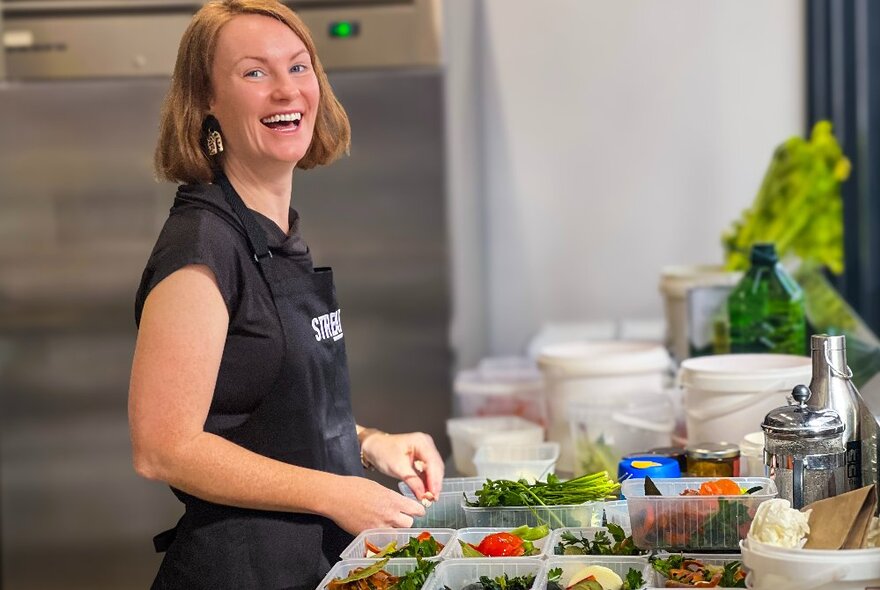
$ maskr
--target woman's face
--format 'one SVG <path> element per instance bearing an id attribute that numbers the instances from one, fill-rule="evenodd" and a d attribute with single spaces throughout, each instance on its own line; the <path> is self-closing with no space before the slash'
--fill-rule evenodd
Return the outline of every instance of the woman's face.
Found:
<path id="1" fill-rule="evenodd" d="M 220 124 L 223 137 L 224 156 L 252 168 L 258 168 L 275 163 L 285 163 L 294 166 L 305 154 L 312 140 L 320 93 L 318 83 L 308 50 L 300 38 L 284 22 L 262 15 L 240 15 L 233 18 L 221 28 L 212 65 L 212 97 L 209 108 Z"/>

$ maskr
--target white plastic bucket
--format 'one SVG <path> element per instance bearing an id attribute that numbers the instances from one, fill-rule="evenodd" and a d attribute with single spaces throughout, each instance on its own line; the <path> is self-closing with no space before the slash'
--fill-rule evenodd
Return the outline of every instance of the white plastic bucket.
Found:
<path id="1" fill-rule="evenodd" d="M 787 398 L 795 385 L 809 383 L 812 371 L 810 357 L 773 354 L 730 354 L 688 359 L 681 364 L 680 383 L 684 390 L 684 407 L 689 442 L 693 443 L 726 441 L 736 443 L 746 435 L 756 431 L 769 411 L 787 403 Z"/>
<path id="2" fill-rule="evenodd" d="M 680 362 L 689 357 L 688 323 L 687 318 L 687 295 L 690 288 L 708 286 L 734 286 L 742 278 L 742 273 L 726 271 L 722 266 L 670 266 L 662 269 L 659 289 L 664 298 L 664 307 L 666 322 L 666 344 L 676 361 Z"/>
<path id="3" fill-rule="evenodd" d="M 472 476 L 477 474 L 476 467 L 473 461 L 477 448 L 486 445 L 528 445 L 543 442 L 544 432 L 542 427 L 517 416 L 500 416 L 496 417 L 455 418 L 446 420 L 447 434 L 450 439 L 455 467 L 459 475 Z"/>
<path id="4" fill-rule="evenodd" d="M 598 407 L 621 407 L 630 397 L 653 393 L 660 394 L 663 390 L 664 380 L 670 365 L 668 354 L 662 346 L 655 343 L 623 341 L 605 341 L 601 342 L 578 342 L 548 346 L 542 350 L 538 359 L 539 366 L 545 378 L 549 422 L 548 439 L 560 443 L 561 449 L 557 470 L 571 473 L 574 469 L 572 442 L 568 414 L 569 405 L 578 402 L 593 404 Z"/>
<path id="5" fill-rule="evenodd" d="M 741 542 L 743 563 L 748 570 L 747 587 L 756 590 L 864 590 L 868 587 L 880 587 L 880 548 L 847 550 L 819 550 L 782 548 L 746 540 Z"/>

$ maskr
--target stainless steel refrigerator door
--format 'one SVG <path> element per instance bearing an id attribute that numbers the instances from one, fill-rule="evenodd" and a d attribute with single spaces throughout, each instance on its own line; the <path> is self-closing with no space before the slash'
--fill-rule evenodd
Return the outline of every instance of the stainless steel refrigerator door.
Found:
<path id="1" fill-rule="evenodd" d="M 174 186 L 154 182 L 151 164 L 160 104 L 169 82 L 164 78 L 128 80 L 13 84 L 0 87 L 0 504 L 2 524 L 3 589 L 14 590 L 57 588 L 97 590 L 147 588 L 161 558 L 152 552 L 151 536 L 175 523 L 182 509 L 165 486 L 139 479 L 132 471 L 126 417 L 128 377 L 134 342 L 133 297 L 141 271 L 173 199 Z M 355 410 L 360 422 L 393 431 L 420 429 L 444 443 L 443 420 L 449 413 L 448 293 L 443 180 L 441 77 L 438 71 L 334 74 L 330 79 L 353 120 L 352 155 L 329 168 L 295 174 L 294 203 L 317 264 L 335 267 L 350 360 Z"/>

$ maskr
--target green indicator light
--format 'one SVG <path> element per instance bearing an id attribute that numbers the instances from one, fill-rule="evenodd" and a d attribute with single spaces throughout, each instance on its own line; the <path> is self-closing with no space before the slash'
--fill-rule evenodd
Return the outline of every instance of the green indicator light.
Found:
<path id="1" fill-rule="evenodd" d="M 330 36 L 336 38 L 346 38 L 356 36 L 360 30 L 357 22 L 347 21 L 339 21 L 331 24 L 329 30 Z"/>

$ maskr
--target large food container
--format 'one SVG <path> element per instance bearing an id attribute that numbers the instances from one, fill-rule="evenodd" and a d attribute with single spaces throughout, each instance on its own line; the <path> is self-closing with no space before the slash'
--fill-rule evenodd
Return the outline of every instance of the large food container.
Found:
<path id="1" fill-rule="evenodd" d="M 563 587 L 567 586 L 571 577 L 587 566 L 596 565 L 607 567 L 613 571 L 624 581 L 629 570 L 633 569 L 641 573 L 646 584 L 640 587 L 644 588 L 652 582 L 651 570 L 647 557 L 607 556 L 571 556 L 569 557 L 552 557 L 548 559 L 546 564 L 541 588 L 547 588 L 547 576 L 550 570 L 557 568 L 562 570 L 560 582 Z"/>
<path id="2" fill-rule="evenodd" d="M 541 352 L 538 361 L 546 382 L 549 418 L 548 440 L 559 442 L 561 449 L 557 470 L 575 474 L 574 457 L 568 411 L 571 403 L 586 403 L 609 408 L 618 407 L 633 396 L 662 393 L 670 366 L 669 356 L 662 346 L 654 343 L 626 341 L 608 341 L 604 342 L 577 342 L 547 346 Z"/>
<path id="3" fill-rule="evenodd" d="M 510 532 L 512 528 L 486 527 L 467 527 L 458 530 L 454 545 L 445 556 L 447 558 L 464 558 L 460 543 L 463 542 L 476 546 L 488 535 L 501 532 Z M 539 553 L 530 557 L 544 557 L 546 553 L 546 549 L 550 534 L 532 542 Z M 493 559 L 513 559 L 513 557 L 493 557 Z"/>
<path id="4" fill-rule="evenodd" d="M 450 438 L 455 468 L 461 475 L 472 476 L 477 475 L 473 459 L 478 447 L 488 445 L 523 445 L 541 443 L 544 439 L 544 429 L 540 426 L 517 416 L 499 417 L 452 418 L 447 420 L 447 433 Z"/>
<path id="5" fill-rule="evenodd" d="M 447 478 L 442 481 L 442 490 L 437 500 L 427 507 L 425 516 L 414 518 L 413 527 L 460 529 L 468 525 L 461 505 L 464 492 L 473 492 L 483 487 L 485 479 L 478 477 L 470 477 L 466 478 Z M 411 489 L 403 482 L 399 482 L 398 486 L 402 494 L 411 498 L 416 498 Z"/>
<path id="6" fill-rule="evenodd" d="M 568 417 L 570 425 L 573 450 L 575 476 L 602 471 L 606 471 L 613 476 L 617 475 L 619 461 L 626 455 L 654 448 L 669 446 L 675 426 L 675 417 L 670 399 L 663 393 L 630 394 L 619 400 L 610 408 L 605 400 L 599 400 L 574 402 L 569 406 Z"/>
<path id="7" fill-rule="evenodd" d="M 552 529 L 567 527 L 581 527 L 598 526 L 601 522 L 603 507 L 603 502 L 599 501 L 573 505 L 545 506 L 484 507 L 468 507 L 463 499 L 462 506 L 468 527 L 499 527 L 512 529 L 522 525 L 535 526 L 546 524 Z M 472 493 L 467 493 L 467 500 L 474 502 L 477 497 Z"/>
<path id="8" fill-rule="evenodd" d="M 375 528 L 362 531 L 340 555 L 341 559 L 357 559 L 366 558 L 366 543 L 368 542 L 381 549 L 390 543 L 396 541 L 398 549 L 405 546 L 411 538 L 414 538 L 427 531 L 436 541 L 445 546 L 437 556 L 426 559 L 433 561 L 449 556 L 452 545 L 458 545 L 455 541 L 456 531 L 449 528 Z"/>
<path id="9" fill-rule="evenodd" d="M 490 479 L 511 479 L 544 480 L 550 474 L 554 474 L 560 450 L 559 444 L 554 442 L 548 442 L 529 445 L 482 446 L 478 448 L 473 460 L 476 467 L 478 477 Z"/>
<path id="10" fill-rule="evenodd" d="M 375 565 L 376 560 L 372 559 L 349 559 L 338 562 L 334 565 L 317 587 L 316 590 L 325 590 L 331 581 L 338 578 L 345 578 L 353 571 L 358 568 L 363 568 Z M 389 560 L 383 570 L 393 575 L 399 576 L 413 571 L 417 565 L 417 559 L 394 559 L 396 560 Z"/>
<path id="11" fill-rule="evenodd" d="M 535 575 L 535 581 L 531 588 L 538 589 L 545 571 L 544 561 L 539 558 L 512 558 L 508 559 L 486 558 L 475 558 L 473 559 L 455 559 L 441 562 L 426 582 L 422 590 L 441 590 L 445 588 L 452 590 L 461 590 L 467 585 L 478 582 L 481 576 L 487 576 L 493 578 L 506 574 L 510 578 L 525 575 Z"/>
<path id="12" fill-rule="evenodd" d="M 464 417 L 487 416 L 518 416 L 546 427 L 546 404 L 543 377 L 532 359 L 512 357 L 484 359 L 476 369 L 462 371 L 457 374 L 453 384 L 455 415 Z"/>
<path id="13" fill-rule="evenodd" d="M 622 527 L 628 534 L 631 532 L 631 525 L 627 500 L 616 500 L 614 501 L 608 501 L 604 503 L 604 515 L 605 523 L 612 523 Z"/>
<path id="14" fill-rule="evenodd" d="M 741 562 L 743 558 L 738 554 L 733 553 L 725 554 L 709 554 L 685 553 L 681 555 L 686 559 L 694 559 L 699 561 L 705 565 L 723 567 L 730 563 L 737 561 Z M 666 587 L 667 578 L 652 567 L 652 578 L 648 582 L 660 588 Z M 656 556 L 662 559 L 668 558 L 670 554 L 661 553 Z"/>
<path id="15" fill-rule="evenodd" d="M 702 551 L 737 550 L 740 540 L 746 537 L 758 505 L 779 495 L 773 480 L 765 478 L 730 478 L 745 490 L 760 485 L 761 490 L 749 495 L 727 496 L 679 496 L 685 489 L 698 489 L 702 483 L 718 478 L 653 479 L 662 496 L 645 496 L 644 479 L 633 479 L 623 482 L 621 491 L 627 500 L 634 543 L 641 549 L 665 549 L 698 552 Z"/>
<path id="16" fill-rule="evenodd" d="M 880 587 L 880 548 L 837 550 L 821 550 L 778 547 L 746 540 L 741 545 L 743 563 L 749 570 L 749 587 L 755 590 L 864 590 Z"/>
<path id="17" fill-rule="evenodd" d="M 551 531 L 550 536 L 547 542 L 547 547 L 545 554 L 552 557 L 560 557 L 564 555 L 556 551 L 557 546 L 561 543 L 563 536 L 569 534 L 578 539 L 585 539 L 591 541 L 596 537 L 597 533 L 603 532 L 614 545 L 615 542 L 609 530 L 605 527 L 565 527 Z M 575 558 L 584 556 L 575 554 Z M 643 553 L 648 553 L 644 550 Z"/>

